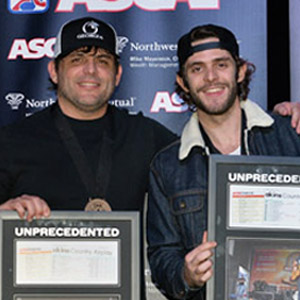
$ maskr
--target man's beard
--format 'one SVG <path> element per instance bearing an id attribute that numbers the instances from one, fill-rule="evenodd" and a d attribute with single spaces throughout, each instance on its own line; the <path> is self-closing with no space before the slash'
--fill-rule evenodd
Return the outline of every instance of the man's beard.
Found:
<path id="1" fill-rule="evenodd" d="M 212 109 L 209 107 L 205 105 L 205 104 L 200 97 L 196 94 L 191 93 L 192 100 L 194 104 L 197 108 L 198 109 L 209 115 L 221 115 L 227 112 L 233 105 L 237 96 L 237 85 L 235 82 L 234 84 L 231 88 L 227 85 L 226 86 L 230 88 L 230 94 L 228 96 L 226 100 L 221 107 L 219 107 L 216 109 Z"/>

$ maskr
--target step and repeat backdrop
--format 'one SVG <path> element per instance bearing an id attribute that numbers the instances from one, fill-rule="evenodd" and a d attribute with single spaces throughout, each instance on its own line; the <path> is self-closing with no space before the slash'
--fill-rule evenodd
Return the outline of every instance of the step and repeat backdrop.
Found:
<path id="1" fill-rule="evenodd" d="M 56 34 L 63 23 L 72 19 L 87 16 L 92 16 L 113 24 L 117 32 L 121 51 L 121 62 L 123 66 L 123 75 L 121 83 L 111 100 L 112 104 L 118 107 L 125 108 L 134 113 L 141 111 L 146 115 L 159 121 L 175 132 L 180 133 L 190 114 L 187 108 L 174 92 L 175 77 L 178 67 L 176 52 L 178 39 L 196 25 L 211 23 L 227 27 L 234 32 L 239 42 L 241 55 L 256 65 L 257 69 L 251 87 L 250 98 L 266 109 L 267 93 L 267 59 L 266 0 L 105 0 L 0 0 L 0 27 L 2 31 L 0 39 L 0 127 L 9 124 L 45 108 L 56 101 L 55 93 L 49 89 L 50 85 L 47 70 L 47 64 L 52 57 Z M 149 269 L 146 269 L 147 293 L 152 300 L 162 298 L 151 282 Z"/>
<path id="2" fill-rule="evenodd" d="M 184 105 L 174 92 L 175 75 L 178 68 L 176 52 L 178 38 L 196 25 L 212 23 L 227 27 L 235 33 L 240 43 L 241 55 L 255 64 L 257 69 L 252 85 L 250 97 L 265 108 L 267 96 L 266 25 L 266 0 L 120 0 L 5 0 L 0 3 L 1 18 L 0 25 L 2 29 L 0 53 L 1 58 L 0 87 L 0 126 L 6 125 L 46 107 L 56 101 L 56 96 L 49 88 L 47 65 L 52 56 L 55 37 L 61 25 L 69 20 L 85 16 L 93 16 L 108 22 L 116 28 L 121 48 L 121 60 L 124 70 L 121 84 L 111 100 L 112 104 L 135 112 L 140 111 L 164 124 L 175 132 L 180 133 L 183 125 L 189 116 L 188 108 Z"/>

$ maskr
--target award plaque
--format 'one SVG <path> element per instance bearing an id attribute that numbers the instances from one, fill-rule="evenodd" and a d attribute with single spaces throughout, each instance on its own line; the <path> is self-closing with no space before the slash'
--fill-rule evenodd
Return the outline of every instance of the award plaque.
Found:
<path id="1" fill-rule="evenodd" d="M 217 245 L 214 255 L 214 274 L 207 284 L 207 299 L 214 300 L 257 300 L 300 299 L 300 159 L 288 157 L 246 156 L 233 156 L 211 155 L 209 163 L 208 235 L 208 239 L 216 241 Z"/>
<path id="2" fill-rule="evenodd" d="M 20 219 L 16 213 L 11 211 L 1 211 L 0 216 L 0 250 L 1 254 L 0 295 L 0 300 L 116 300 L 139 299 L 140 291 L 140 249 L 139 226 L 139 212 L 64 212 L 58 211 L 52 212 L 50 217 L 29 222 Z"/>

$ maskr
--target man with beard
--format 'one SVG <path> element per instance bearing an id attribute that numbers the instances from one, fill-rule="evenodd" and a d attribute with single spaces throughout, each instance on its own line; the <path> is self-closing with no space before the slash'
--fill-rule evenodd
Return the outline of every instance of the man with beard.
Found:
<path id="1" fill-rule="evenodd" d="M 215 241 L 207 241 L 207 220 L 208 158 L 210 154 L 215 153 L 230 155 L 257 155 L 296 156 L 300 155 L 300 138 L 290 125 L 290 118 L 267 114 L 253 102 L 247 99 L 252 74 L 255 69 L 254 65 L 239 57 L 239 47 L 233 33 L 223 27 L 212 25 L 203 25 L 195 28 L 181 38 L 178 43 L 179 71 L 176 78 L 177 92 L 195 111 L 184 129 L 180 140 L 176 141 L 158 153 L 151 164 L 147 229 L 148 247 L 148 255 L 153 281 L 168 299 L 205 299 L 205 283 L 211 278 L 213 271 L 211 257 L 216 246 Z"/>
<path id="2" fill-rule="evenodd" d="M 57 103 L 46 109 L 1 130 L 0 135 L 0 210 L 16 210 L 20 217 L 30 221 L 34 218 L 49 217 L 51 210 L 92 210 L 143 211 L 145 194 L 147 190 L 150 161 L 156 152 L 177 138 L 174 134 L 154 120 L 145 117 L 140 113 L 131 116 L 127 110 L 121 110 L 107 103 L 121 80 L 122 71 L 118 49 L 116 32 L 112 26 L 98 19 L 87 17 L 70 21 L 63 25 L 58 33 L 54 50 L 54 60 L 49 61 L 48 70 L 53 87 L 57 93 Z M 141 267 L 141 297 L 144 297 L 143 280 L 144 271 Z"/>
<path id="3" fill-rule="evenodd" d="M 177 137 L 157 122 L 145 117 L 140 113 L 136 115 L 130 115 L 127 110 L 121 110 L 107 103 L 121 80 L 122 70 L 117 44 L 117 36 L 113 27 L 95 18 L 87 17 L 68 22 L 61 27 L 57 37 L 54 52 L 54 59 L 49 62 L 48 70 L 53 87 L 57 93 L 57 103 L 46 109 L 1 130 L 0 171 L 0 210 L 16 210 L 21 217 L 26 217 L 28 221 L 37 218 L 49 216 L 50 210 L 135 210 L 142 211 L 147 187 L 150 161 L 155 153 Z"/>

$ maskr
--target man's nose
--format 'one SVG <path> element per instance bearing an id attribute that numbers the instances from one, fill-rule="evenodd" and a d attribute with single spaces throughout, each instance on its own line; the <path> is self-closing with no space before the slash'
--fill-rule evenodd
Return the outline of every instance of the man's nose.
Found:
<path id="1" fill-rule="evenodd" d="M 92 74 L 96 72 L 97 67 L 96 65 L 96 61 L 92 58 L 88 58 L 84 66 L 84 68 L 85 72 L 89 73 L 93 73 Z"/>
<path id="2" fill-rule="evenodd" d="M 218 74 L 216 69 L 213 67 L 208 67 L 205 71 L 204 80 L 208 82 L 213 82 L 218 78 Z"/>

